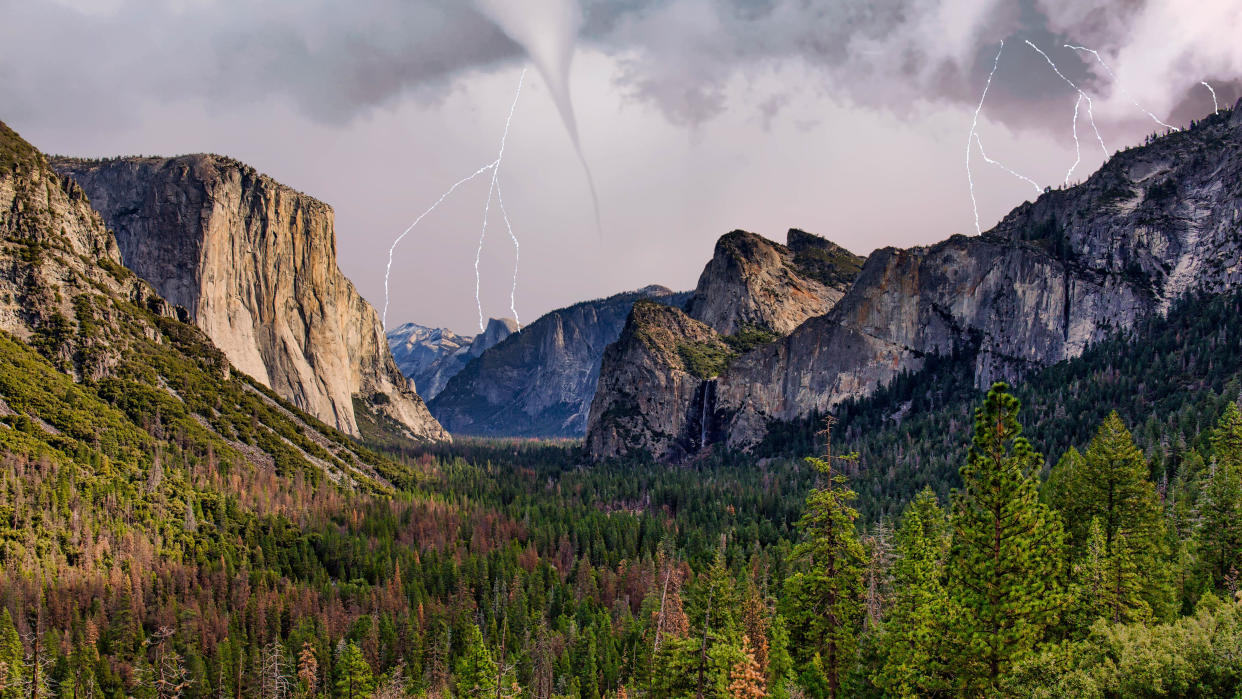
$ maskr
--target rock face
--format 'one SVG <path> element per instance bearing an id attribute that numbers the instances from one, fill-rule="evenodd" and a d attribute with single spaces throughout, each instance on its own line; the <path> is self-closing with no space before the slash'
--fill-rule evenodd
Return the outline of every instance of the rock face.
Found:
<path id="1" fill-rule="evenodd" d="M 433 414 L 453 433 L 487 436 L 562 437 L 582 436 L 586 428 L 587 416 L 599 375 L 600 364 L 605 348 L 618 338 L 633 304 L 642 298 L 679 306 L 687 297 L 656 285 L 550 312 L 477 356 L 429 403 Z"/>
<path id="2" fill-rule="evenodd" d="M 1147 314 L 1165 311 L 1174 300 L 1193 289 L 1221 291 L 1242 285 L 1242 114 L 1237 107 L 1201 121 L 1196 127 L 1117 154 L 1081 186 L 1046 193 L 1035 202 L 1020 205 L 993 229 L 978 237 L 956 236 L 931 247 L 878 250 L 867 260 L 857 281 L 827 314 L 808 319 L 787 336 L 734 358 L 715 380 L 706 411 L 709 440 L 744 449 L 760 441 L 773 421 L 792 420 L 871 392 L 905 370 L 918 370 L 928 356 L 958 351 L 974 353 L 976 382 L 982 387 L 998 378 L 1016 379 L 1029 369 L 1077 356 L 1089 344 Z M 634 371 L 605 361 L 587 442 L 595 458 L 616 457 L 642 448 L 661 458 L 676 458 L 680 446 L 694 442 L 685 425 L 665 417 L 680 412 L 668 405 L 637 426 L 626 444 L 607 438 L 618 418 L 606 412 L 613 403 L 648 405 L 679 401 L 682 414 L 693 410 L 695 398 L 684 386 L 659 398 L 642 396 L 647 390 L 663 391 L 667 381 L 623 379 Z"/>
<path id="3" fill-rule="evenodd" d="M 684 348 L 694 346 L 703 350 L 727 353 L 729 348 L 714 329 L 675 308 L 645 301 L 635 303 L 619 339 L 607 348 L 602 359 L 603 371 L 591 407 L 587 446 L 589 453 L 615 455 L 644 450 L 661 460 L 678 461 L 699 450 L 709 440 L 712 381 L 696 375 L 687 363 Z"/>
<path id="4" fill-rule="evenodd" d="M 143 305 L 155 292 L 120 266 L 121 256 L 117 244 L 77 183 L 50 170 L 45 157 L 4 124 L 0 123 L 0 293 L 0 329 L 31 345 L 42 342 L 44 351 L 61 368 L 80 378 L 101 376 L 115 359 L 103 348 L 100 353 L 71 351 L 72 344 L 59 337 L 71 333 L 76 312 L 72 299 L 83 293 L 105 293 Z M 166 313 L 173 312 L 160 298 L 151 299 Z M 65 348 L 59 354 L 51 344 Z M 93 355 L 92 361 L 83 361 L 86 354 Z"/>
<path id="5" fill-rule="evenodd" d="M 116 236 L 122 261 L 171 302 L 187 308 L 192 319 L 225 354 L 230 362 L 312 415 L 351 434 L 360 433 L 353 400 L 359 399 L 418 439 L 442 439 L 448 437 L 394 364 L 377 314 L 338 269 L 332 210 L 325 204 L 282 185 L 237 161 L 210 154 L 169 158 L 125 158 L 102 160 L 56 159 L 52 163 L 58 172 L 79 182 Z"/>
<path id="6" fill-rule="evenodd" d="M 746 231 L 734 231 L 718 239 L 712 260 L 706 265 L 685 312 L 636 306 L 618 342 L 603 357 L 600 383 L 591 407 L 587 437 L 588 452 L 598 456 L 615 456 L 644 451 L 662 460 L 679 461 L 720 440 L 722 423 L 718 411 L 718 377 L 737 357 L 759 345 L 774 342 L 809 319 L 829 312 L 858 274 L 863 259 L 818 236 L 792 228 L 786 247 Z"/>
<path id="7" fill-rule="evenodd" d="M 387 332 L 387 339 L 395 361 L 404 375 L 414 382 L 419 395 L 429 401 L 441 392 L 449 380 L 463 369 L 467 363 L 518 330 L 517 322 L 509 318 L 500 319 L 492 318 L 484 331 L 472 338 L 458 334 L 447 328 L 433 328 L 411 323 L 407 323 Z"/>
<path id="8" fill-rule="evenodd" d="M 809 318 L 824 314 L 841 298 L 861 266 L 862 259 L 824 239 L 795 229 L 789 232 L 788 246 L 780 245 L 755 234 L 743 231 L 734 231 L 718 239 L 712 260 L 705 267 L 686 310 L 689 315 L 726 335 L 731 335 L 745 328 L 753 328 L 785 335 Z"/>

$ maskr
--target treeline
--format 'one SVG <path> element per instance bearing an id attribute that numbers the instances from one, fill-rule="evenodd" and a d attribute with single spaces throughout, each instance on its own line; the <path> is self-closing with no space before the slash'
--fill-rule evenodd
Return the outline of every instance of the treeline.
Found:
<path id="1" fill-rule="evenodd" d="M 925 488 L 894 522 L 861 520 L 847 474 L 857 470 L 856 454 L 815 457 L 798 470 L 772 461 L 747 473 L 578 468 L 536 446 L 475 444 L 479 465 L 446 454 L 409 456 L 433 486 L 429 494 L 381 498 L 297 485 L 281 503 L 263 497 L 289 487 L 274 473 L 249 485 L 165 460 L 160 484 L 142 480 L 128 488 L 88 475 L 100 467 L 10 456 L 3 470 L 5 501 L 0 537 L 21 543 L 0 571 L 0 697 L 472 697 L 1205 696 L 1232 695 L 1242 684 L 1242 613 L 1236 597 L 1242 546 L 1242 417 L 1231 402 L 1171 475 L 1155 469 L 1116 413 L 1105 418 L 1088 441 L 1061 454 L 1044 479 L 1044 457 L 1021 434 L 1018 399 L 997 385 L 958 437 L 969 444 L 954 493 L 946 500 Z M 75 558 L 48 544 L 64 537 L 82 548 Z M 186 499 L 200 504 L 184 511 L 165 506 Z"/>

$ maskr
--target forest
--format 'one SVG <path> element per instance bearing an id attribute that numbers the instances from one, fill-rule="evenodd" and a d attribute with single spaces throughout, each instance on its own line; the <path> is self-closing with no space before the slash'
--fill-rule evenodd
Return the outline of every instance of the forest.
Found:
<path id="1" fill-rule="evenodd" d="M 751 454 L 718 454 L 680 467 L 635 461 L 586 465 L 576 442 L 480 440 L 430 446 L 376 439 L 350 448 L 375 476 L 350 489 L 307 468 L 296 455 L 317 448 L 284 421 L 297 411 L 235 378 L 209 383 L 153 344 L 141 366 L 157 365 L 186 403 L 200 402 L 240 444 L 278 433 L 303 451 L 248 467 L 161 393 L 141 390 L 142 375 L 77 384 L 32 349 L 9 337 L 0 338 L 0 390 L 10 411 L 0 422 L 0 697 L 551 697 L 1234 696 L 1242 685 L 1242 610 L 1237 581 L 1242 551 L 1242 420 L 1237 405 L 1242 364 L 1242 296 L 1199 298 L 1019 383 L 979 392 L 963 372 L 970 358 L 949 357 L 816 421 L 776 431 L 779 441 Z"/>

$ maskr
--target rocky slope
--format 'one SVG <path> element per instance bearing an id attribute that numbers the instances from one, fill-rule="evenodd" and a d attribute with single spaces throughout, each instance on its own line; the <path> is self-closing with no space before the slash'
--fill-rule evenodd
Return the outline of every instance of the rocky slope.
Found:
<path id="1" fill-rule="evenodd" d="M 786 337 L 743 353 L 720 371 L 700 413 L 706 415 L 707 429 L 660 418 L 679 411 L 669 408 L 650 418 L 625 444 L 595 436 L 615 431 L 608 410 L 613 403 L 631 403 L 648 389 L 641 383 L 613 380 L 612 373 L 635 373 L 635 368 L 605 364 L 600 393 L 593 406 L 588 442 L 596 459 L 620 456 L 642 448 L 662 458 L 677 458 L 679 445 L 692 444 L 694 429 L 733 448 L 746 448 L 761 439 L 771 423 L 830 409 L 847 398 L 866 395 L 901 372 L 918 369 L 929 355 L 960 351 L 974 354 L 976 382 L 982 386 L 997 378 L 1015 379 L 1030 369 L 1073 357 L 1114 329 L 1130 327 L 1141 316 L 1164 309 L 1194 287 L 1217 291 L 1242 285 L 1242 109 L 1237 107 L 1203 120 L 1196 127 L 1117 154 L 1082 185 L 1050 192 L 1014 210 L 993 229 L 978 237 L 957 236 L 931 247 L 878 250 L 867 260 L 857 281 L 826 315 L 810 318 Z M 696 410 L 689 392 L 681 388 L 663 401 L 681 401 L 683 414 Z M 658 392 L 663 383 L 647 380 Z"/>
<path id="2" fill-rule="evenodd" d="M 405 376 L 414 382 L 418 394 L 429 402 L 441 392 L 449 380 L 463 369 L 467 363 L 518 330 L 516 321 L 506 318 L 500 319 L 492 318 L 483 332 L 472 338 L 458 334 L 447 328 L 433 328 L 409 322 L 387 332 L 388 344 L 398 367 Z"/>
<path id="3" fill-rule="evenodd" d="M 753 328 L 786 335 L 808 318 L 824 314 L 841 298 L 861 266 L 862 259 L 822 238 L 795 229 L 788 232 L 788 247 L 749 232 L 737 230 L 721 237 L 716 244 L 713 258 L 704 269 L 686 310 L 689 315 L 726 335 L 732 335 L 745 328 Z"/>
<path id="4" fill-rule="evenodd" d="M 161 487 L 166 470 L 176 499 L 192 491 L 186 470 L 191 461 L 204 465 L 206 478 L 228 477 L 245 481 L 274 474 L 378 492 L 413 484 L 412 474 L 355 443 L 339 431 L 314 419 L 236 370 L 200 330 L 188 323 L 188 311 L 169 304 L 154 288 L 121 265 L 122 251 L 79 185 L 53 171 L 45 157 L 0 122 L 0 448 L 7 454 L 22 454 L 54 462 L 75 459 L 94 466 L 111 487 L 158 494 L 156 507 L 173 504 L 172 522 L 182 514 Z"/>
<path id="5" fill-rule="evenodd" d="M 586 302 L 548 313 L 469 362 L 429 404 L 434 415 L 453 433 L 489 436 L 525 436 L 564 437 L 581 436 L 585 431 L 589 406 L 596 389 L 601 358 L 606 347 L 618 338 L 633 304 L 640 299 L 650 299 L 664 304 L 684 304 L 686 296 L 655 285 L 640 290 Z"/>
<path id="6" fill-rule="evenodd" d="M 300 408 L 346 432 L 359 434 L 355 399 L 415 438 L 440 439 L 448 437 L 393 362 L 377 314 L 337 268 L 333 212 L 327 205 L 284 186 L 235 160 L 212 155 L 193 155 L 174 158 L 58 159 L 52 163 L 58 172 L 79 182 L 116 236 L 122 262 L 172 302 L 186 308 L 191 318 L 236 366 Z"/>

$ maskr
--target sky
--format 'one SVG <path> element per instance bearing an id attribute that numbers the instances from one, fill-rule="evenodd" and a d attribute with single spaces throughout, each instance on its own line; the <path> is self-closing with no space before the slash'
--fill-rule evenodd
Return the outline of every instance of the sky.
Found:
<path id="1" fill-rule="evenodd" d="M 984 231 L 1039 188 L 1083 180 L 1117 149 L 1212 112 L 1211 85 L 1222 108 L 1242 97 L 1242 4 L 1232 0 L 832 0 L 166 0 L 0 0 L 0 118 L 45 152 L 81 156 L 213 152 L 230 155 L 335 208 L 339 265 L 377 309 L 385 307 L 385 272 L 392 242 L 457 181 L 495 161 L 512 106 L 502 163 L 496 174 L 505 209 L 491 199 L 482 255 L 476 258 L 492 171 L 459 186 L 393 249 L 387 325 L 411 321 L 473 334 L 482 318 L 516 315 L 524 324 L 555 308 L 651 284 L 692 289 L 719 235 L 741 227 L 780 241 L 791 226 L 814 232 L 864 255 L 879 247 L 921 245 L 977 231 L 966 164 L 969 143 L 979 226 Z M 981 158 L 979 142 L 990 158 L 1034 181 L 1034 185 Z M 598 194 L 598 224 L 584 162 Z"/>

